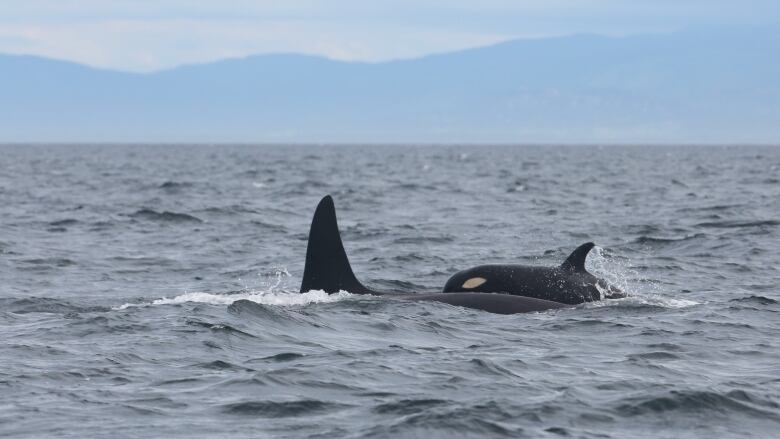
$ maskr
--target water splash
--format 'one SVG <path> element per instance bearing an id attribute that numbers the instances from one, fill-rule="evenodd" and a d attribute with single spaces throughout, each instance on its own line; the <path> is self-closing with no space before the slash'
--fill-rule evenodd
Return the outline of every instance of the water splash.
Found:
<path id="1" fill-rule="evenodd" d="M 625 257 L 615 255 L 598 246 L 593 249 L 590 256 L 586 261 L 588 270 L 598 277 L 605 280 L 609 284 L 617 287 L 627 294 L 627 298 L 597 301 L 588 305 L 593 307 L 610 306 L 627 306 L 644 305 L 668 308 L 684 308 L 700 304 L 700 302 L 684 299 L 668 297 L 657 284 L 646 282 L 640 282 L 642 276 L 636 269 L 632 267 L 631 260 Z M 607 291 L 601 291 L 601 287 L 597 285 L 603 296 Z"/>
<path id="2" fill-rule="evenodd" d="M 700 304 L 696 301 L 670 297 L 662 291 L 658 284 L 649 282 L 641 282 L 642 276 L 632 265 L 631 260 L 625 257 L 615 255 L 597 245 L 593 250 L 586 262 L 588 270 L 598 277 L 605 280 L 608 284 L 616 287 L 626 293 L 627 297 L 622 299 L 615 299 L 598 302 L 593 306 L 632 305 L 644 305 L 657 306 L 665 308 L 684 308 Z M 601 286 L 597 285 L 603 297 L 608 291 L 602 290 Z"/>
<path id="3" fill-rule="evenodd" d="M 630 296 L 641 288 L 632 280 L 640 278 L 639 273 L 631 267 L 629 259 L 618 257 L 604 250 L 601 246 L 594 247 L 586 261 L 587 270 L 608 283 L 618 288 Z"/>
<path id="4" fill-rule="evenodd" d="M 286 267 L 281 267 L 274 269 L 275 280 L 273 284 L 268 287 L 270 292 L 276 291 L 286 278 L 290 278 L 292 277 Z"/>

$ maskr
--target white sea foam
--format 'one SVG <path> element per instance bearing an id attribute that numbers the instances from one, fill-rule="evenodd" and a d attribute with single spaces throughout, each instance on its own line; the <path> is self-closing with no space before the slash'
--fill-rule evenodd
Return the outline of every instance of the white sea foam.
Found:
<path id="1" fill-rule="evenodd" d="M 169 298 L 163 297 L 150 302 L 136 303 L 125 303 L 112 309 L 119 310 L 135 307 L 143 307 L 163 305 L 172 305 L 186 303 L 203 303 L 217 305 L 229 305 L 239 300 L 248 300 L 260 304 L 278 306 L 298 306 L 316 303 L 326 303 L 339 301 L 354 295 L 344 291 L 333 294 L 329 294 L 321 290 L 315 290 L 304 293 L 300 293 L 284 290 L 285 279 L 289 279 L 291 275 L 285 267 L 277 267 L 272 273 L 266 276 L 271 280 L 261 281 L 259 290 L 250 290 L 248 287 L 246 292 L 236 293 L 221 293 L 189 292 Z"/>
<path id="2" fill-rule="evenodd" d="M 672 298 L 655 294 L 645 295 L 632 295 L 628 297 L 620 299 L 613 299 L 590 302 L 586 305 L 593 308 L 613 306 L 640 305 L 645 305 L 656 306 L 666 308 L 685 308 L 701 304 L 699 302 L 686 299 Z"/>
<path id="3" fill-rule="evenodd" d="M 665 306 L 675 308 L 683 308 L 700 304 L 700 302 L 684 299 L 663 298 L 659 299 L 664 303 Z"/>
<path id="4" fill-rule="evenodd" d="M 165 297 L 148 302 L 140 303 L 128 303 L 112 308 L 116 310 L 122 310 L 133 307 L 142 307 L 179 304 L 191 302 L 219 305 L 229 305 L 239 300 L 248 300 L 260 304 L 278 306 L 297 306 L 315 303 L 326 303 L 339 301 L 354 295 L 344 291 L 332 294 L 319 290 L 302 293 L 271 291 L 252 291 L 244 293 L 221 294 L 217 293 L 193 292 L 183 294 L 169 298 Z"/>

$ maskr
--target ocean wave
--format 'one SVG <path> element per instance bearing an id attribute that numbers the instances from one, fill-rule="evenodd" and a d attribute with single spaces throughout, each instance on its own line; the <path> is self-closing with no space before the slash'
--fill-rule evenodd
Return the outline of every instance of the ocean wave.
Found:
<path id="1" fill-rule="evenodd" d="M 398 238 L 392 241 L 395 244 L 413 244 L 417 245 L 428 242 L 429 243 L 446 243 L 453 242 L 454 238 L 451 236 L 441 235 L 443 236 L 426 236 L 404 237 Z"/>
<path id="2" fill-rule="evenodd" d="M 232 204 L 233 205 L 221 206 L 213 206 L 198 210 L 198 212 L 205 212 L 209 214 L 220 215 L 250 214 L 260 214 L 261 212 L 255 209 L 250 208 L 244 205 Z"/>
<path id="3" fill-rule="evenodd" d="M 228 334 L 248 337 L 255 338 L 255 336 L 249 333 L 224 323 L 212 323 L 198 320 L 190 319 L 192 320 L 187 320 L 187 324 L 192 326 L 206 328 L 216 332 Z"/>
<path id="4" fill-rule="evenodd" d="M 161 222 L 175 222 L 173 223 L 192 222 L 201 223 L 204 221 L 194 216 L 188 214 L 172 212 L 168 211 L 160 212 L 151 209 L 145 208 L 137 211 L 129 216 L 135 218 Z"/>
<path id="5" fill-rule="evenodd" d="M 664 238 L 644 235 L 637 238 L 632 242 L 639 244 L 653 246 L 662 246 L 671 244 L 678 243 L 701 238 L 706 237 L 706 235 L 702 233 L 697 233 L 682 237 L 674 238 Z"/>
<path id="6" fill-rule="evenodd" d="M 75 261 L 71 259 L 65 258 L 49 257 L 51 258 L 40 258 L 26 259 L 21 261 L 21 262 L 35 266 L 39 266 L 50 267 L 54 266 L 59 267 L 66 267 L 76 265 Z"/>
<path id="7" fill-rule="evenodd" d="M 654 307 L 672 309 L 688 308 L 702 303 L 692 300 L 679 298 L 675 298 L 654 294 L 648 295 L 632 295 L 624 298 L 604 300 L 587 303 L 585 306 L 591 308 L 608 307 L 634 308 L 639 307 Z"/>
<path id="8" fill-rule="evenodd" d="M 175 305 L 187 303 L 203 303 L 215 305 L 230 305 L 240 300 L 245 300 L 263 305 L 282 306 L 300 306 L 315 303 L 327 303 L 339 301 L 354 296 L 348 292 L 342 291 L 333 294 L 329 294 L 321 290 L 316 290 L 303 293 L 268 291 L 237 293 L 217 293 L 195 292 L 186 293 L 169 298 L 165 297 L 144 303 L 126 303 L 113 308 L 115 310 L 123 310 L 128 308 L 164 305 Z"/>
<path id="9" fill-rule="evenodd" d="M 223 406 L 223 411 L 227 414 L 274 418 L 309 415 L 347 408 L 350 406 L 339 403 L 327 402 L 311 399 L 300 399 L 302 400 L 285 401 L 281 402 L 271 401 L 251 401 L 229 404 Z"/>
<path id="10" fill-rule="evenodd" d="M 255 370 L 237 365 L 225 361 L 219 360 L 214 360 L 214 361 L 195 364 L 194 366 L 200 368 L 211 370 L 226 370 L 243 372 L 252 372 Z"/>
<path id="11" fill-rule="evenodd" d="M 287 232 L 287 228 L 283 225 L 278 224 L 274 224 L 258 220 L 252 220 L 251 223 L 261 229 L 264 229 L 270 232 L 277 233 L 283 233 Z"/>
<path id="12" fill-rule="evenodd" d="M 65 219 L 52 221 L 48 223 L 49 226 L 60 227 L 68 226 L 77 224 L 79 221 L 75 219 L 71 218 L 67 218 Z"/>
<path id="13" fill-rule="evenodd" d="M 773 305 L 778 303 L 777 300 L 762 296 L 753 295 L 749 296 L 732 299 L 731 298 L 730 302 L 744 303 L 749 303 L 763 305 Z"/>
<path id="14" fill-rule="evenodd" d="M 286 362 L 302 358 L 306 355 L 302 354 L 293 352 L 285 352 L 265 357 L 258 359 L 248 361 L 250 362 L 267 361 L 280 362 Z"/>
<path id="15" fill-rule="evenodd" d="M 662 395 L 638 399 L 629 403 L 621 404 L 616 411 L 624 416 L 634 416 L 652 414 L 658 414 L 666 412 L 699 412 L 704 411 L 727 412 L 737 412 L 759 417 L 765 417 L 780 420 L 778 412 L 778 404 L 758 397 L 742 390 L 735 390 L 723 393 L 710 391 L 672 391 Z"/>
<path id="16" fill-rule="evenodd" d="M 0 306 L 3 310 L 17 314 L 40 313 L 49 313 L 62 314 L 86 312 L 103 312 L 108 310 L 108 308 L 97 306 L 78 306 L 63 300 L 43 297 L 28 297 L 30 298 L 12 299 L 0 299 Z"/>
<path id="17" fill-rule="evenodd" d="M 465 405 L 460 404 L 453 400 L 422 399 L 379 404 L 374 409 L 375 413 L 394 416 L 393 422 L 377 425 L 362 433 L 366 436 L 394 437 L 399 436 L 427 436 L 421 432 L 436 431 L 440 434 L 458 437 L 464 436 L 517 437 L 523 430 L 512 421 L 517 419 L 517 413 L 511 413 L 509 407 L 495 401 Z M 412 410 L 404 410 L 402 404 L 407 402 L 412 405 Z"/>
<path id="18" fill-rule="evenodd" d="M 427 409 L 443 405 L 449 404 L 450 401 L 439 399 L 405 399 L 379 404 L 372 409 L 373 412 L 381 414 L 406 415 L 414 414 Z"/>
<path id="19" fill-rule="evenodd" d="M 776 220 L 767 220 L 745 221 L 734 220 L 728 221 L 705 222 L 697 224 L 698 227 L 713 228 L 744 228 L 759 227 L 776 226 L 780 225 L 780 221 Z"/>
<path id="20" fill-rule="evenodd" d="M 194 183 L 190 182 L 185 182 L 171 181 L 169 180 L 159 185 L 159 188 L 162 189 L 173 191 L 194 186 Z"/>

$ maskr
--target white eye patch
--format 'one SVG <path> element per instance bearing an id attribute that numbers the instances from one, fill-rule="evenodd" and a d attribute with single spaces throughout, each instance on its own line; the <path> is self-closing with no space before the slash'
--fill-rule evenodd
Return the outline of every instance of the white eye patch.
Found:
<path id="1" fill-rule="evenodd" d="M 462 287 L 465 288 L 470 289 L 475 288 L 485 283 L 487 279 L 480 277 L 475 277 L 467 280 L 463 283 Z"/>

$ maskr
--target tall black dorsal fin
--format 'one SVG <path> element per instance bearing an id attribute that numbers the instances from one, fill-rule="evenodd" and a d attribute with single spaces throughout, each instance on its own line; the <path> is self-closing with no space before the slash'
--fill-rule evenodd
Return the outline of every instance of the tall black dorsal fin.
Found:
<path id="1" fill-rule="evenodd" d="M 585 272 L 585 261 L 588 254 L 595 245 L 594 243 L 590 242 L 583 244 L 573 251 L 570 255 L 561 265 L 562 269 L 580 272 Z"/>
<path id="2" fill-rule="evenodd" d="M 316 209 L 311 225 L 308 242 L 304 273 L 300 291 L 323 290 L 328 293 L 343 291 L 358 294 L 368 294 L 372 293 L 357 280 L 352 270 L 342 243 L 338 227 L 333 199 L 329 194 L 321 200 Z"/>

